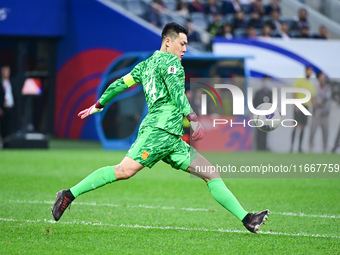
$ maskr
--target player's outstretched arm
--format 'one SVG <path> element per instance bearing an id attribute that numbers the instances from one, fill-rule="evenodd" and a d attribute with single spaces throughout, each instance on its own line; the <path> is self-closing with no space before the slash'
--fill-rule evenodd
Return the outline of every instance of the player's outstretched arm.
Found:
<path id="1" fill-rule="evenodd" d="M 80 117 L 82 119 L 86 118 L 88 116 L 102 111 L 104 106 L 99 103 L 99 101 L 97 101 L 96 104 L 95 104 L 88 108 L 78 113 L 78 117 Z"/>
<path id="2" fill-rule="evenodd" d="M 192 139 L 195 141 L 197 141 L 203 139 L 204 133 L 204 129 L 202 125 L 198 120 L 198 119 L 197 115 L 193 112 L 192 112 L 186 116 L 190 123 L 192 130 L 194 131 L 192 135 Z"/>
<path id="3" fill-rule="evenodd" d="M 130 73 L 112 83 L 104 92 L 100 98 L 95 104 L 88 108 L 78 113 L 78 116 L 82 119 L 86 118 L 88 116 L 102 111 L 105 105 L 116 96 L 128 88 L 138 83 L 133 79 L 131 73 Z"/>

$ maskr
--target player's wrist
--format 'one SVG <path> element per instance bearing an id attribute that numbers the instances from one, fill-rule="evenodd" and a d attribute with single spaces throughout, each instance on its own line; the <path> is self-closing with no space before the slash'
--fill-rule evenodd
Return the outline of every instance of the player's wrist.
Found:
<path id="1" fill-rule="evenodd" d="M 95 105 L 95 108 L 100 109 L 104 108 L 104 106 L 98 101 L 100 100 L 98 100 Z"/>
<path id="2" fill-rule="evenodd" d="M 193 112 L 189 113 L 186 117 L 187 118 L 189 122 L 194 121 L 196 121 L 197 123 L 198 119 L 198 118 L 195 112 Z"/>

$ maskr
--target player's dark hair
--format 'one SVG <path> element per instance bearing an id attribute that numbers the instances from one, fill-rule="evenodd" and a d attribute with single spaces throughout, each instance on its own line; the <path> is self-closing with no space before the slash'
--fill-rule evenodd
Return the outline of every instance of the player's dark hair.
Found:
<path id="1" fill-rule="evenodd" d="M 162 41 L 166 40 L 164 39 L 168 37 L 169 37 L 173 40 L 174 40 L 178 37 L 179 33 L 183 33 L 186 35 L 188 34 L 188 30 L 182 26 L 174 22 L 170 22 L 172 23 L 167 23 L 164 27 L 162 33 Z"/>

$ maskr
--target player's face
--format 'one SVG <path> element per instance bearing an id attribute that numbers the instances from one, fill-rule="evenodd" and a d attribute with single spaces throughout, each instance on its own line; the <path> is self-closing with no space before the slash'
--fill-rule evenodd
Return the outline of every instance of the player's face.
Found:
<path id="1" fill-rule="evenodd" d="M 187 40 L 187 36 L 183 33 L 179 33 L 179 35 L 173 42 L 170 38 L 170 43 L 169 52 L 177 56 L 180 60 L 181 61 L 183 57 L 185 52 L 186 52 L 186 46 L 188 42 Z"/>

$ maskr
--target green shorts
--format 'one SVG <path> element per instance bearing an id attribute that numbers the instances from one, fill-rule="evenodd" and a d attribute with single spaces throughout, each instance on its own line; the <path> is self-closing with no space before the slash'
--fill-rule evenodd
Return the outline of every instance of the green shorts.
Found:
<path id="1" fill-rule="evenodd" d="M 159 161 L 162 160 L 166 163 L 171 165 L 174 169 L 181 169 L 186 171 L 190 164 L 191 160 L 197 156 L 197 151 L 182 140 L 180 136 L 169 133 L 161 129 L 157 128 L 153 128 L 145 128 L 139 131 L 138 136 L 136 140 L 128 151 L 126 156 L 130 157 L 144 166 L 151 168 Z"/>

